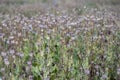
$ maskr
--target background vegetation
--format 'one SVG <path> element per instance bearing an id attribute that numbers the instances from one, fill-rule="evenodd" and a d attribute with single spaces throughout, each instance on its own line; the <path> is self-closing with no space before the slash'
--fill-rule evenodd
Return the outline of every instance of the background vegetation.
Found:
<path id="1" fill-rule="evenodd" d="M 108 0 L 104 1 L 92 0 L 63 0 L 50 0 L 52 1 L 44 0 L 1 0 L 0 3 L 0 79 L 3 80 L 120 80 L 120 29 L 119 0 Z"/>

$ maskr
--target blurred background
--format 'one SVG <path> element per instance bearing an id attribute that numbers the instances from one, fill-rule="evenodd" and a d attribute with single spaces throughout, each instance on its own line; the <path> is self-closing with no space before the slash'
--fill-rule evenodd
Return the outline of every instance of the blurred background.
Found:
<path id="1" fill-rule="evenodd" d="M 33 14 L 37 12 L 43 12 L 48 9 L 55 8 L 57 8 L 70 11 L 71 10 L 74 8 L 76 8 L 83 9 L 84 7 L 93 8 L 104 8 L 114 11 L 118 13 L 120 12 L 120 0 L 0 0 L 0 13 L 12 13 L 12 14 L 16 12 L 21 12 L 27 14 L 28 14 L 28 13 L 32 15 Z"/>
<path id="2" fill-rule="evenodd" d="M 119 52 L 120 52 L 120 48 L 118 47 L 120 43 L 120 4 L 120 0 L 0 0 L 0 58 L 0 80 L 18 80 L 18 76 L 20 80 L 33 80 L 32 77 L 35 80 L 120 80 L 120 60 L 119 62 L 120 57 Z"/>

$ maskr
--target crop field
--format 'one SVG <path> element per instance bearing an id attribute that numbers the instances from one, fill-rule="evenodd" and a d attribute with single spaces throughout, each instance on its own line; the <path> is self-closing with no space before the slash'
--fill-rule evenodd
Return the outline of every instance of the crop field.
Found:
<path id="1" fill-rule="evenodd" d="M 39 4 L 31 0 L 28 4 L 27 0 L 16 0 L 16 3 L 12 0 L 12 3 L 1 0 L 0 9 L 0 80 L 120 80 L 120 17 L 119 13 L 111 10 L 107 8 L 101 8 L 95 4 L 89 4 L 83 7 L 77 6 L 61 5 L 61 3 L 51 3 L 44 0 Z M 26 1 L 27 2 L 22 2 L 22 1 Z M 8 1 L 10 0 L 5 0 Z"/>

